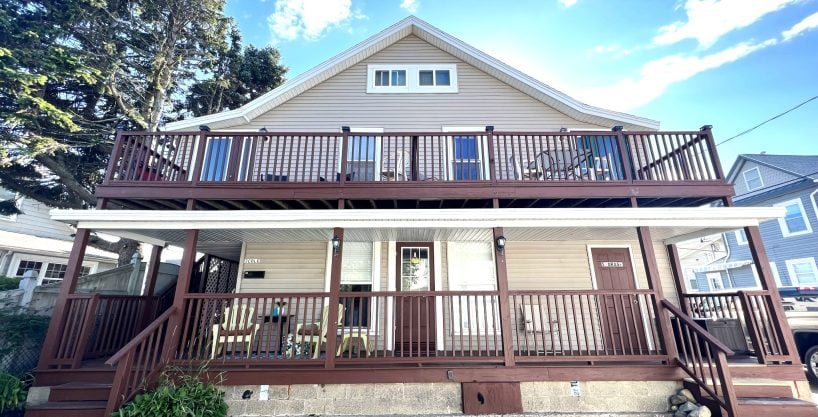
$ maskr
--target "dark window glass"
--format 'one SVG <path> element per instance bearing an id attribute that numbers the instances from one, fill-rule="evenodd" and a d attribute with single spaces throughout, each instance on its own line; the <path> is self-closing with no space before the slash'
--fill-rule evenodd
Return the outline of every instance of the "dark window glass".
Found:
<path id="1" fill-rule="evenodd" d="M 434 84 L 433 75 L 433 71 L 429 70 L 427 71 L 419 71 L 419 85 L 422 86 L 433 86 Z"/>
<path id="2" fill-rule="evenodd" d="M 405 86 L 406 84 L 406 71 L 404 70 L 396 70 L 391 72 L 391 85 L 394 86 Z"/>
<path id="3" fill-rule="evenodd" d="M 42 262 L 30 261 L 26 261 L 24 260 L 19 262 L 18 268 L 15 275 L 18 277 L 22 277 L 26 271 L 30 270 L 34 271 L 35 276 L 39 275 L 39 273 L 42 267 Z"/>
<path id="4" fill-rule="evenodd" d="M 231 140 L 228 138 L 208 138 L 209 142 L 204 160 L 204 164 L 202 172 L 202 181 L 222 181 L 226 179 L 230 150 L 230 144 Z"/>
<path id="5" fill-rule="evenodd" d="M 453 174 L 454 180 L 480 180 L 482 177 L 482 168 L 479 153 L 477 138 L 474 136 L 453 136 Z"/>
<path id="6" fill-rule="evenodd" d="M 375 86 L 389 86 L 389 71 L 382 70 L 384 71 L 376 71 L 375 74 Z"/>
<path id="7" fill-rule="evenodd" d="M 44 278 L 53 279 L 63 279 L 67 268 L 67 264 L 60 264 L 52 263 L 48 265 L 48 266 L 44 275 Z"/>
<path id="8" fill-rule="evenodd" d="M 450 74 L 449 70 L 436 70 L 435 73 L 435 85 L 440 86 L 450 86 Z"/>
<path id="9" fill-rule="evenodd" d="M 343 297 L 339 300 L 344 307 L 343 326 L 357 326 L 368 327 L 370 320 L 370 299 L 367 297 Z M 372 285 L 352 284 L 343 284 L 339 287 L 341 292 L 370 292 L 372 289 Z"/>

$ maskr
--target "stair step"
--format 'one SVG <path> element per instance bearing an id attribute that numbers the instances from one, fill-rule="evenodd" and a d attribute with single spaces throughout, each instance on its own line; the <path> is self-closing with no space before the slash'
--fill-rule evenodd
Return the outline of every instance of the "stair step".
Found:
<path id="1" fill-rule="evenodd" d="M 60 401 L 107 401 L 112 385 L 104 383 L 92 383 L 72 382 L 51 387 L 49 401 L 55 402 Z"/>
<path id="2" fill-rule="evenodd" d="M 799 417 L 818 417 L 818 409 L 815 404 L 810 402 L 792 398 L 737 398 L 738 408 L 736 414 L 740 417 L 767 417 L 776 416 Z"/>
<path id="3" fill-rule="evenodd" d="M 734 385 L 735 392 L 737 397 L 746 398 L 793 398 L 792 387 L 785 385 Z"/>
<path id="4" fill-rule="evenodd" d="M 53 386 L 65 384 L 73 382 L 90 383 L 112 383 L 115 375 L 115 369 L 111 367 L 105 368 L 92 368 L 40 370 L 35 372 L 34 386 Z"/>
<path id="5" fill-rule="evenodd" d="M 106 401 L 64 401 L 62 402 L 47 402 L 39 405 L 27 407 L 24 417 L 52 417 L 56 416 L 63 417 L 104 417 L 106 405 Z"/>

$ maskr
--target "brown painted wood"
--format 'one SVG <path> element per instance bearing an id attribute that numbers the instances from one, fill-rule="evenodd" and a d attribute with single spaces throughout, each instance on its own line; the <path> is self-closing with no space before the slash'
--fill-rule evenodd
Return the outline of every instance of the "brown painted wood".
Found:
<path id="1" fill-rule="evenodd" d="M 640 341 L 646 341 L 645 329 L 638 300 L 634 300 L 636 304 L 628 297 L 626 303 L 621 295 L 602 296 L 601 316 L 603 329 L 603 336 L 606 341 L 606 349 L 623 352 L 639 352 L 642 348 Z M 596 280 L 597 288 L 601 290 L 636 290 L 635 275 L 628 248 L 612 248 L 596 247 L 591 249 L 591 253 Z"/>
<path id="2" fill-rule="evenodd" d="M 330 290 L 328 310 L 327 334 L 325 368 L 330 369 L 334 368 L 335 363 L 337 340 L 337 336 L 340 296 L 341 277 L 344 240 L 344 228 L 334 228 L 333 232 L 333 236 L 340 239 L 341 243 L 337 251 L 332 255 L 330 281 Z"/>
<path id="3" fill-rule="evenodd" d="M 181 336 L 181 325 L 184 319 L 183 315 L 185 299 L 186 293 L 187 295 L 196 260 L 196 249 L 199 233 L 199 229 L 192 229 L 186 231 L 183 253 L 177 281 L 175 294 L 172 308 L 174 311 L 170 318 L 168 328 L 170 332 L 170 336 L 165 338 L 165 345 L 163 349 L 163 356 L 166 360 L 170 360 L 173 356 L 180 340 Z"/>
<path id="4" fill-rule="evenodd" d="M 434 248 L 432 242 L 396 242 L 396 251 L 395 268 L 396 274 L 396 290 L 408 294 L 398 298 L 395 303 L 395 354 L 402 356 L 432 356 L 436 350 L 436 330 L 435 297 L 430 295 L 419 295 L 414 291 L 403 288 L 401 278 L 401 263 L 403 250 L 415 248 L 426 249 L 428 254 L 429 291 L 435 291 L 434 260 Z"/>
<path id="5" fill-rule="evenodd" d="M 462 391 L 463 413 L 471 415 L 490 414 L 517 414 L 523 412 L 521 393 L 519 382 L 473 382 L 469 383 L 462 383 Z"/>
<path id="6" fill-rule="evenodd" d="M 681 265 L 681 261 L 677 245 L 673 244 L 666 246 L 670 262 L 671 272 L 672 273 L 677 294 L 680 300 L 680 306 L 683 312 L 690 314 L 687 307 L 689 307 L 683 301 L 683 299 L 686 294 L 684 279 L 684 272 Z"/>
<path id="7" fill-rule="evenodd" d="M 503 228 L 496 226 L 493 230 L 493 240 L 492 245 L 495 251 L 495 263 L 500 314 L 501 326 L 501 331 L 504 359 L 504 363 L 506 367 L 511 367 L 515 366 L 515 359 L 514 355 L 512 335 L 515 331 L 511 323 L 511 309 L 509 301 L 510 297 L 509 292 L 507 267 L 505 251 L 501 251 L 497 248 L 496 243 L 497 238 L 503 236 Z"/>
<path id="8" fill-rule="evenodd" d="M 665 299 L 659 274 L 657 261 L 653 246 L 653 241 L 648 227 L 637 227 L 637 234 L 643 261 L 648 280 L 649 288 L 655 292 L 656 312 L 661 311 L 660 306 Z M 664 314 L 659 314 L 658 323 L 663 343 L 665 347 L 669 360 L 676 360 L 677 352 L 671 330 L 669 317 Z"/>

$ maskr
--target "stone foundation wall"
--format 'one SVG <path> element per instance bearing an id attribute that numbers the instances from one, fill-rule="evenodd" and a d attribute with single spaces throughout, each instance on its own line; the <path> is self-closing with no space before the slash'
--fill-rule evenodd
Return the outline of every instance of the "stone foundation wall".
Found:
<path id="1" fill-rule="evenodd" d="M 341 415 L 462 415 L 461 385 L 457 383 L 394 383 L 388 384 L 284 385 L 268 385 L 267 400 L 260 400 L 262 386 L 224 386 L 230 415 L 235 417 L 256 416 Z M 580 396 L 572 396 L 570 382 L 550 381 L 546 382 L 521 382 L 523 411 L 527 413 L 545 413 L 549 412 L 572 413 L 594 412 L 599 413 L 630 413 L 634 415 L 666 415 L 668 408 L 667 398 L 681 387 L 681 383 L 669 381 L 595 381 L 579 383 Z"/>

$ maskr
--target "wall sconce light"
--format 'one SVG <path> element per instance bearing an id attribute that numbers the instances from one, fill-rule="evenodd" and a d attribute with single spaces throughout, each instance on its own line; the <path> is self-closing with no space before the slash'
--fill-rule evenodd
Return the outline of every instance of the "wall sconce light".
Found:
<path id="1" fill-rule="evenodd" d="M 496 245 L 497 251 L 502 253 L 504 250 L 506 244 L 506 240 L 505 236 L 502 236 L 502 235 L 497 237 L 495 241 Z"/>
<path id="2" fill-rule="evenodd" d="M 341 239 L 337 236 L 333 236 L 332 241 L 332 246 L 333 256 L 337 255 L 339 251 L 341 244 Z"/>
<path id="3" fill-rule="evenodd" d="M 211 130 L 209 126 L 205 125 L 200 125 L 199 128 L 200 131 L 206 132 L 210 132 Z"/>

